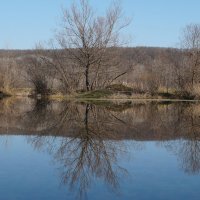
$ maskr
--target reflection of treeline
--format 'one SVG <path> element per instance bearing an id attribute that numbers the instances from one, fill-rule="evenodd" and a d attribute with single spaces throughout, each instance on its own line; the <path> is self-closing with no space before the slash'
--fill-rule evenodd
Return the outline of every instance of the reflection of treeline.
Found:
<path id="1" fill-rule="evenodd" d="M 95 104 L 91 102 L 65 102 L 47 101 L 39 100 L 35 101 L 30 99 L 22 99 L 14 100 L 8 98 L 0 101 L 1 106 L 0 121 L 1 133 L 3 134 L 4 130 L 11 134 L 16 134 L 20 129 L 20 133 L 29 134 L 37 134 L 74 137 L 85 130 L 86 124 L 89 130 L 93 132 L 97 132 L 99 136 L 105 139 L 113 139 L 118 140 L 123 139 L 148 140 L 172 140 L 178 138 L 183 138 L 188 139 L 193 138 L 191 132 L 195 132 L 198 138 L 200 134 L 199 123 L 200 125 L 200 107 L 198 103 L 188 103 L 180 102 L 168 104 L 157 102 L 129 102 L 121 103 L 113 102 L 99 103 Z M 8 122 L 5 129 L 5 121 Z M 113 138 L 113 134 L 116 136 Z"/>
<path id="2" fill-rule="evenodd" d="M 156 141 L 177 155 L 180 160 L 182 166 L 187 173 L 198 173 L 200 169 L 199 159 L 200 155 L 200 107 L 198 103 L 190 103 L 182 102 L 172 103 L 148 102 L 139 102 L 125 103 L 121 105 L 119 103 L 115 106 L 121 106 L 120 109 L 115 109 L 113 103 L 102 105 L 96 105 L 91 103 L 65 102 L 53 102 L 35 101 L 28 99 L 14 101 L 7 99 L 2 100 L 4 101 L 0 101 L 1 106 L 0 119 L 0 128 L 1 134 L 17 134 L 35 135 L 31 140 L 37 148 L 50 145 L 48 149 L 54 154 L 58 154 L 57 158 L 62 162 L 65 162 L 66 153 L 73 153 L 69 155 L 79 157 L 83 156 L 81 161 L 92 168 L 94 173 L 100 173 L 97 163 L 102 159 L 106 162 L 107 158 L 105 153 L 110 153 L 107 156 L 114 158 L 114 149 L 113 144 L 118 144 L 118 148 L 122 140 L 151 141 Z M 75 165 L 71 165 L 67 172 L 66 178 L 70 174 L 77 173 L 77 171 L 73 172 Z M 71 180 L 73 185 L 73 179 L 78 180 L 74 176 L 69 179 L 65 178 L 63 181 Z M 60 141 L 60 146 L 54 146 L 54 141 Z M 74 148 L 78 151 L 73 152 Z M 90 159 L 96 156 L 96 159 Z M 85 174 L 83 178 L 87 178 Z M 79 187 L 87 187 L 83 185 Z M 109 149 L 109 152 L 104 149 Z"/>

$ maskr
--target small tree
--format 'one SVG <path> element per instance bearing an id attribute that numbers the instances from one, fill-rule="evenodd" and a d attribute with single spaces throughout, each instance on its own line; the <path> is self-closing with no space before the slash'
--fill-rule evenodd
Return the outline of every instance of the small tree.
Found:
<path id="1" fill-rule="evenodd" d="M 181 42 L 183 48 L 186 56 L 187 56 L 187 73 L 189 80 L 189 85 L 188 85 L 190 89 L 193 89 L 195 84 L 199 82 L 200 80 L 200 38 L 200 24 L 190 24 L 185 27 L 183 31 Z"/>
<path id="2" fill-rule="evenodd" d="M 19 78 L 21 75 L 20 69 L 19 71 L 17 67 L 17 63 L 16 61 L 11 53 L 6 52 L 3 58 L 0 59 L 0 91 L 2 91 L 6 93 L 11 93 L 13 89 L 19 86 Z"/>
<path id="3" fill-rule="evenodd" d="M 51 81 L 49 77 L 48 72 L 46 65 L 40 57 L 36 55 L 31 55 L 33 56 L 27 57 L 25 62 L 29 64 L 26 67 L 27 78 L 30 83 L 32 84 L 34 91 L 34 95 L 40 95 L 43 97 L 44 97 L 50 94 L 51 90 L 50 81 Z"/>

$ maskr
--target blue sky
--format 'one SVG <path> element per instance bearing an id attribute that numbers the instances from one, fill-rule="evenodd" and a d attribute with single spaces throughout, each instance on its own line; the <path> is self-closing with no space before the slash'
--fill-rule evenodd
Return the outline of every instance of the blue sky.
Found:
<path id="1" fill-rule="evenodd" d="M 132 36 L 132 46 L 153 46 L 176 47 L 179 41 L 179 37 L 181 30 L 186 24 L 193 23 L 200 23 L 200 14 L 199 10 L 200 6 L 200 0 L 122 0 L 122 5 L 125 15 L 133 18 L 132 23 L 126 30 L 127 33 Z M 29 49 L 34 48 L 35 44 L 40 41 L 46 41 L 53 37 L 55 29 L 59 23 L 60 12 L 62 5 L 68 7 L 73 0 L 0 0 L 0 48 Z M 89 0 L 98 13 L 103 13 L 112 0 Z"/>

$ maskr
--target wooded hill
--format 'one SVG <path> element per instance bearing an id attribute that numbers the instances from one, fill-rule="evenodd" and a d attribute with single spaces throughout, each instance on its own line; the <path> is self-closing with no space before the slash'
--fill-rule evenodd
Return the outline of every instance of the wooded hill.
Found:
<path id="1" fill-rule="evenodd" d="M 122 84 L 132 88 L 134 93 L 147 93 L 154 94 L 159 91 L 166 92 L 175 91 L 193 92 L 192 96 L 197 94 L 199 86 L 199 63 L 195 65 L 195 63 L 193 52 L 190 52 L 178 49 L 168 48 L 144 47 L 137 47 L 133 48 L 110 48 L 108 51 L 108 56 L 116 55 L 98 71 L 98 77 L 96 76 L 97 70 L 96 66 L 90 71 L 91 84 L 93 84 L 92 90 L 101 89 L 113 84 Z M 32 88 L 36 90 L 37 85 L 42 88 L 37 92 L 41 93 L 45 90 L 54 92 L 70 93 L 71 91 L 86 90 L 84 83 L 85 79 L 83 69 L 71 60 L 69 54 L 66 50 L 40 50 L 0 50 L 0 66 L 1 70 L 0 75 L 0 87 L 2 91 L 10 91 L 14 88 Z M 76 49 L 72 50 L 76 53 Z"/>

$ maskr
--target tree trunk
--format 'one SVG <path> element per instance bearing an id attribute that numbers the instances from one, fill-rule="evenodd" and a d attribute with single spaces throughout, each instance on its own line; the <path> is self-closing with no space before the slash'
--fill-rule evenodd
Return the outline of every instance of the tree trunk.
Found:
<path id="1" fill-rule="evenodd" d="M 86 66 L 85 74 L 86 80 L 86 88 L 88 92 L 90 89 L 89 76 L 89 66 Z"/>
<path id="2" fill-rule="evenodd" d="M 90 135 L 89 134 L 88 120 L 89 115 L 89 111 L 90 107 L 88 103 L 85 108 L 85 119 L 84 120 L 86 133 L 87 135 L 86 136 Z"/>

